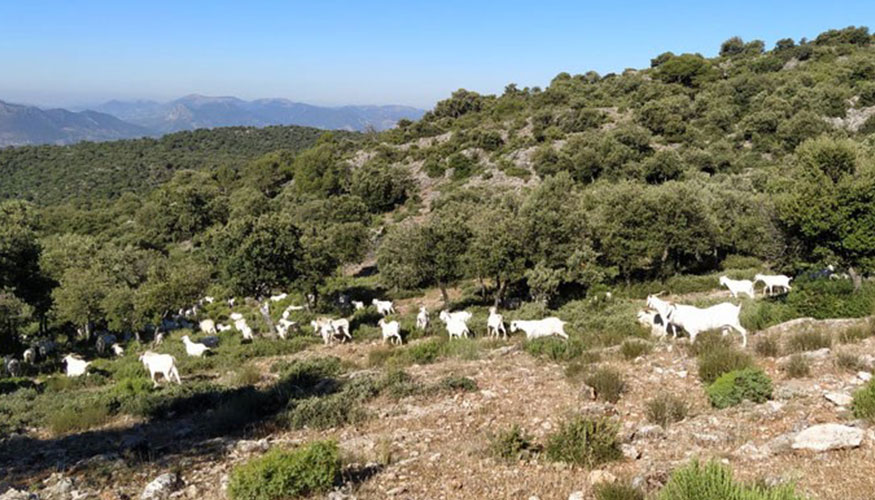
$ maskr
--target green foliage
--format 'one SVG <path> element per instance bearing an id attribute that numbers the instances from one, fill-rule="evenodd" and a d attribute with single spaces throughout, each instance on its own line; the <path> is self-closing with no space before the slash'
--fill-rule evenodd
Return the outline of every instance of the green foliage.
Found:
<path id="1" fill-rule="evenodd" d="M 748 400 L 758 404 L 772 398 L 772 382 L 760 368 L 746 368 L 725 373 L 716 379 L 707 389 L 708 396 L 711 403 L 715 408 L 721 409 L 740 404 L 744 400 Z"/>
<path id="2" fill-rule="evenodd" d="M 406 170 L 375 162 L 370 162 L 353 171 L 350 186 L 350 192 L 362 199 L 370 211 L 376 213 L 388 211 L 402 203 L 407 199 L 412 188 L 412 182 Z"/>
<path id="3" fill-rule="evenodd" d="M 855 372 L 861 368 L 862 364 L 859 356 L 850 352 L 839 352 L 836 357 L 836 366 L 844 370 Z"/>
<path id="4" fill-rule="evenodd" d="M 668 83 L 678 83 L 690 87 L 698 86 L 706 81 L 712 75 L 712 69 L 710 63 L 700 55 L 688 54 L 683 54 L 679 56 L 672 57 L 659 65 L 655 75 L 662 81 Z"/>
<path id="5" fill-rule="evenodd" d="M 340 479 L 341 465 L 337 445 L 332 441 L 317 441 L 290 451 L 274 449 L 262 456 L 251 460 L 234 468 L 230 475 L 228 489 L 231 500 L 277 500 L 327 492 Z"/>
<path id="6" fill-rule="evenodd" d="M 71 406 L 63 408 L 49 418 L 48 424 L 53 433 L 57 434 L 61 434 L 89 429 L 105 423 L 109 417 L 109 410 L 103 405 L 96 404 L 80 407 Z"/>
<path id="7" fill-rule="evenodd" d="M 625 390 L 626 386 L 621 374 L 616 370 L 609 368 L 600 368 L 585 378 L 586 384 L 594 389 L 597 399 L 613 403 L 617 403 L 620 397 Z"/>
<path id="8" fill-rule="evenodd" d="M 537 451 L 537 448 L 533 441 L 532 437 L 525 433 L 519 425 L 515 424 L 507 429 L 498 432 L 497 434 L 489 436 L 489 453 L 494 457 L 507 462 L 512 462 L 526 459 L 532 456 L 533 453 Z"/>
<path id="9" fill-rule="evenodd" d="M 699 346 L 700 350 L 698 356 L 698 374 L 701 381 L 706 384 L 710 384 L 719 378 L 723 374 L 737 370 L 742 370 L 753 367 L 754 363 L 752 357 L 748 354 L 734 347 L 721 343 L 716 343 L 711 347 Z"/>
<path id="10" fill-rule="evenodd" d="M 787 341 L 785 348 L 786 352 L 791 353 L 810 351 L 831 347 L 831 337 L 829 333 L 816 330 L 808 330 L 793 334 Z"/>
<path id="11" fill-rule="evenodd" d="M 800 354 L 794 354 L 787 361 L 783 368 L 789 378 L 802 378 L 810 376 L 810 365 L 806 357 Z"/>
<path id="12" fill-rule="evenodd" d="M 618 481 L 611 483 L 604 482 L 595 486 L 595 496 L 596 500 L 645 500 L 645 495 L 642 490 L 627 483 Z"/>
<path id="13" fill-rule="evenodd" d="M 437 383 L 437 387 L 442 390 L 454 392 L 460 391 L 465 392 L 472 392 L 478 389 L 477 383 L 473 380 L 467 377 L 461 376 L 448 376 L 443 378 Z"/>
<path id="14" fill-rule="evenodd" d="M 779 353 L 779 344 L 775 337 L 771 336 L 767 336 L 759 339 L 755 342 L 754 347 L 755 351 L 761 356 L 766 357 L 776 357 Z"/>
<path id="15" fill-rule="evenodd" d="M 634 340 L 630 339 L 623 342 L 620 347 L 620 354 L 627 360 L 634 360 L 634 359 L 652 352 L 652 345 L 647 342 L 639 340 Z"/>
<path id="16" fill-rule="evenodd" d="M 795 488 L 791 485 L 782 485 L 774 487 L 767 487 L 759 485 L 749 485 L 737 482 L 733 478 L 730 469 L 713 461 L 703 465 L 697 461 L 693 461 L 688 465 L 675 470 L 657 496 L 658 500 L 724 500 L 728 499 L 749 500 L 805 500 L 805 496 L 795 493 Z"/>
<path id="17" fill-rule="evenodd" d="M 578 339 L 574 339 L 567 341 L 558 338 L 549 337 L 532 340 L 528 340 L 524 342 L 523 347 L 525 351 L 534 356 L 541 357 L 545 357 L 555 362 L 566 361 L 570 361 L 577 358 L 584 352 L 585 348 L 584 344 Z"/>
<path id="18" fill-rule="evenodd" d="M 667 428 L 670 424 L 682 421 L 686 417 L 689 410 L 687 403 L 678 397 L 668 393 L 663 393 L 646 402 L 646 416 L 649 422 Z"/>
<path id="19" fill-rule="evenodd" d="M 875 422 L 875 380 L 870 380 L 865 386 L 857 390 L 853 395 L 852 411 L 855 418 L 867 419 L 871 421 Z"/>
<path id="20" fill-rule="evenodd" d="M 551 461 L 568 463 L 589 468 L 594 468 L 604 463 L 620 459 L 622 455 L 619 447 L 620 443 L 617 434 L 617 424 L 603 418 L 599 419 L 593 419 L 577 416 L 562 423 L 558 431 L 548 436 L 545 448 L 546 457 Z"/>

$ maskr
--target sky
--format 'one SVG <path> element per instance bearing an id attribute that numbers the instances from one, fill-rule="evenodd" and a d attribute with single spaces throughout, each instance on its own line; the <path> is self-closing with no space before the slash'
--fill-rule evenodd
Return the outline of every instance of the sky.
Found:
<path id="1" fill-rule="evenodd" d="M 875 1 L 672 1 L 458 1 L 249 1 L 0 0 L 0 100 L 46 106 L 80 107 L 115 99 L 171 100 L 188 94 L 231 95 L 246 99 L 278 97 L 320 105 L 371 104 L 404 104 L 428 109 L 459 87 L 483 93 L 500 93 L 509 82 L 523 86 L 546 86 L 557 73 L 618 72 L 629 67 L 648 67 L 650 58 L 665 51 L 701 53 L 713 57 L 722 41 L 732 36 L 764 40 L 769 48 L 780 38 L 812 38 L 826 29 L 865 25 L 875 29 Z"/>

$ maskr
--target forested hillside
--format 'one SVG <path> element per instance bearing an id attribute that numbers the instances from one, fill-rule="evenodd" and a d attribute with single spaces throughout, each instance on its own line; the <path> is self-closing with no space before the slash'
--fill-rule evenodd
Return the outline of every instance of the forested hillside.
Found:
<path id="1" fill-rule="evenodd" d="M 40 205 L 48 205 L 74 200 L 100 203 L 114 199 L 126 192 L 143 193 L 168 180 L 178 170 L 191 169 L 216 171 L 222 167 L 236 169 L 248 161 L 269 152 L 285 150 L 292 152 L 309 148 L 324 131 L 313 128 L 293 126 L 272 126 L 263 128 L 245 127 L 232 127 L 200 130 L 166 135 L 159 139 L 148 138 L 99 143 L 86 142 L 70 146 L 32 146 L 12 148 L 0 148 L 0 199 L 18 198 L 28 200 Z M 351 133 L 339 132 L 346 137 L 353 137 Z"/>
<path id="2" fill-rule="evenodd" d="M 2 285 L 21 326 L 43 316 L 56 325 L 105 323 L 114 328 L 135 328 L 188 304 L 208 287 L 227 295 L 256 296 L 282 289 L 328 296 L 349 285 L 341 272 L 345 265 L 376 264 L 379 285 L 393 291 L 435 286 L 444 290 L 461 280 L 473 280 L 497 301 L 533 299 L 552 308 L 608 287 L 718 270 L 730 263 L 756 263 L 793 273 L 832 263 L 857 277 L 871 271 L 875 258 L 875 171 L 872 160 L 875 101 L 875 51 L 867 27 L 825 32 L 811 41 L 781 40 L 769 51 L 761 41 L 726 40 L 717 58 L 667 53 L 654 57 L 651 67 L 614 74 L 558 74 L 546 89 L 508 86 L 500 97 L 459 90 L 416 122 L 402 121 L 397 129 L 365 136 L 325 135 L 304 152 L 319 132 L 302 128 L 230 129 L 174 134 L 163 139 L 1 151 L 3 197 L 21 197 L 45 208 L 17 201 L 4 203 L 1 229 L 15 237 L 3 238 Z M 85 196 L 91 206 L 51 205 Z M 6 322 L 8 333 L 22 327 Z"/>

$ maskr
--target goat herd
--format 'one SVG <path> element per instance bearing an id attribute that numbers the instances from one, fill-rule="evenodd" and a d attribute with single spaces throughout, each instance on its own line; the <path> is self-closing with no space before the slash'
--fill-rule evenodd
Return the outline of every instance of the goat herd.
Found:
<path id="1" fill-rule="evenodd" d="M 656 294 L 647 296 L 646 309 L 638 312 L 638 322 L 651 329 L 653 335 L 662 338 L 671 333 L 677 336 L 680 330 L 686 331 L 693 343 L 698 334 L 711 330 L 721 330 L 725 336 L 731 328 L 741 334 L 743 347 L 747 345 L 747 332 L 740 324 L 740 306 L 727 302 L 704 308 L 664 301 Z M 221 324 L 209 319 L 202 319 L 198 325 L 205 337 L 196 342 L 187 335 L 181 337 L 187 356 L 202 357 L 219 345 L 218 332 L 236 329 L 247 342 L 254 339 L 253 331 L 242 314 L 232 311 L 229 316 L 234 326 Z M 720 278 L 720 285 L 728 288 L 733 299 L 744 293 L 754 299 L 756 283 L 763 282 L 763 293 L 789 292 L 791 278 L 783 275 L 758 275 L 752 280 L 732 280 L 725 276 Z M 510 332 L 522 331 L 528 340 L 552 336 L 568 339 L 565 329 L 565 322 L 555 316 L 537 320 L 514 320 L 510 322 Z M 147 350 L 139 358 L 156 386 L 159 373 L 168 381 L 181 383 L 175 357 Z M 352 340 L 349 319 L 321 317 L 309 322 L 315 335 L 320 336 L 326 345 L 336 341 L 342 343 Z M 401 327 L 397 320 L 388 320 L 387 316 L 396 312 L 392 301 L 373 299 L 371 304 L 382 317 L 377 324 L 381 330 L 383 343 L 402 344 Z M 442 310 L 438 315 L 450 339 L 468 337 L 471 332 L 468 324 L 473 316 L 471 312 Z M 503 316 L 499 314 L 496 307 L 490 307 L 487 322 L 487 335 L 491 338 L 507 338 L 508 334 Z M 74 354 L 69 354 L 63 358 L 68 378 L 85 375 L 91 363 Z M 285 339 L 290 329 L 298 328 L 298 322 L 289 319 L 292 312 L 306 308 L 302 306 L 290 305 L 285 309 L 275 327 L 280 338 Z M 54 350 L 55 344 L 50 341 L 43 341 L 22 352 L 22 361 L 33 364 L 38 356 L 45 357 Z M 109 347 L 116 356 L 124 356 L 124 349 L 110 333 L 97 336 L 96 347 L 101 355 Z M 430 326 L 429 311 L 423 305 L 416 316 L 415 328 L 424 331 Z M 3 366 L 11 376 L 21 375 L 21 361 L 7 356 Z M 272 296 L 261 305 L 261 312 L 267 316 L 271 302 L 279 302 L 287 298 L 287 293 Z M 192 317 L 198 314 L 198 305 L 180 312 L 180 317 Z M 356 311 L 366 308 L 364 302 L 352 300 L 351 304 Z M 214 297 L 204 297 L 198 304 L 202 306 L 215 301 Z M 164 341 L 161 333 L 155 336 L 154 346 L 160 345 Z M 236 299 L 228 299 L 228 305 L 233 308 Z"/>

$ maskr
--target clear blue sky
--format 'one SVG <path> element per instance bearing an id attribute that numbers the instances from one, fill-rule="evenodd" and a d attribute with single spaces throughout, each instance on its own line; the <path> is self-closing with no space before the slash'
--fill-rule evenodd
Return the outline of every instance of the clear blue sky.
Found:
<path id="1" fill-rule="evenodd" d="M 508 82 L 522 86 L 545 85 L 558 73 L 607 72 L 649 65 L 649 59 L 662 51 L 716 53 L 721 42 L 731 36 L 764 40 L 770 48 L 779 37 L 812 38 L 825 29 L 857 25 L 875 26 L 875 1 L 671 1 L 464 1 L 250 1 L 0 0 L 0 100 L 48 105 L 73 105 L 119 98 L 171 99 L 190 93 L 237 96 L 242 98 L 279 97 L 319 104 L 405 104 L 428 108 L 460 86 L 485 93 L 500 92 Z"/>

